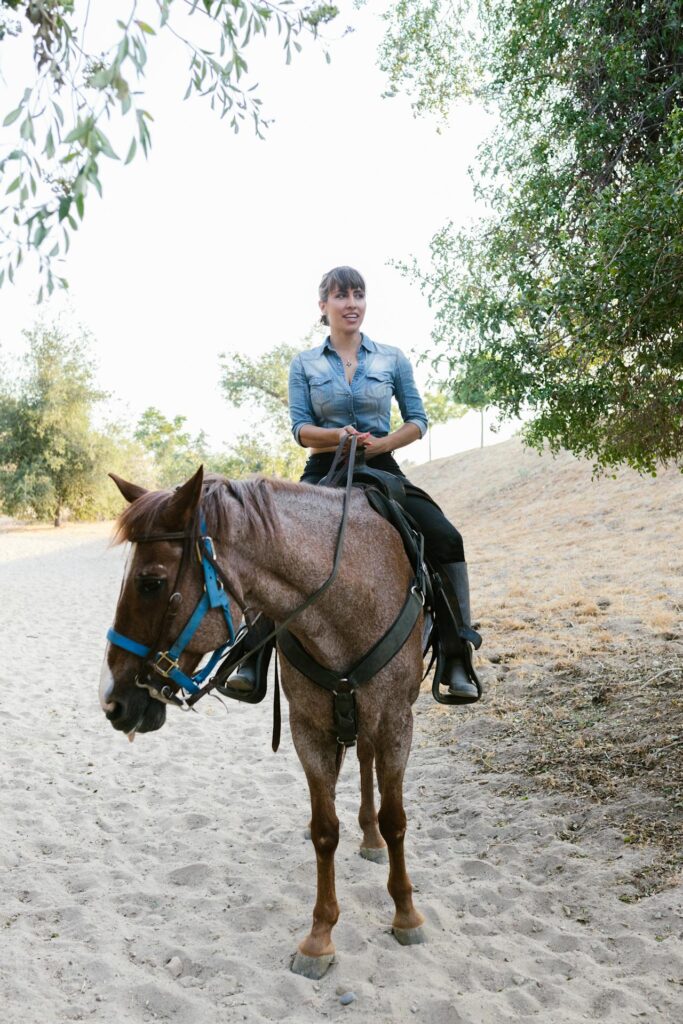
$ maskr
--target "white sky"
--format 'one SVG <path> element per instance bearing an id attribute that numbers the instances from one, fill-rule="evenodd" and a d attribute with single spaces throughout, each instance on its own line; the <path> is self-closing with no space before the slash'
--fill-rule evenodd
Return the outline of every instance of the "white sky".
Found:
<path id="1" fill-rule="evenodd" d="M 448 218 L 462 224 L 476 214 L 467 170 L 490 123 L 478 108 L 462 106 L 454 112 L 448 130 L 438 134 L 435 121 L 414 118 L 406 97 L 380 98 L 388 83 L 375 65 L 382 33 L 381 4 L 372 1 L 359 11 L 344 3 L 342 18 L 327 30 L 333 63 L 326 65 L 321 48 L 309 41 L 288 68 L 277 45 L 250 46 L 245 54 L 259 86 L 265 116 L 276 119 L 262 143 L 247 125 L 237 136 L 200 99 L 182 100 L 187 85 L 185 56 L 167 32 L 150 39 L 145 106 L 153 115 L 151 155 L 126 167 L 103 161 L 104 200 L 89 194 L 85 217 L 64 267 L 72 316 L 93 332 L 102 383 L 116 397 L 115 410 L 133 420 L 150 404 L 169 415 L 184 414 L 193 432 L 205 428 L 217 449 L 254 421 L 247 412 L 230 409 L 218 386 L 220 353 L 232 350 L 257 355 L 281 341 L 299 341 L 317 319 L 317 286 L 323 271 L 342 263 L 358 266 L 368 284 L 368 311 L 363 329 L 376 340 L 397 345 L 414 357 L 428 347 L 432 315 L 416 287 L 387 265 L 390 259 L 425 258 L 430 237 Z M 6 353 L 21 350 L 21 329 L 35 322 L 37 281 L 30 268 L 0 291 L 0 344 Z M 0 112 L 14 108 L 30 73 L 30 37 L 1 43 Z M 473 413 L 433 432 L 433 457 L 479 445 L 479 414 Z M 86 50 L 112 39 L 105 29 L 120 5 L 92 5 L 85 37 Z M 401 453 L 417 463 L 428 458 L 426 440 Z M 155 26 L 154 4 L 140 3 L 140 16 Z M 105 129 L 125 156 L 128 135 Z M 62 298 L 43 307 L 48 316 L 65 305 Z M 516 425 L 509 425 L 487 442 L 509 436 Z M 16 124 L 0 134 L 2 145 L 9 143 Z M 425 384 L 427 369 L 417 369 L 418 380 Z M 355 32 L 343 36 L 344 25 L 353 24 Z"/>

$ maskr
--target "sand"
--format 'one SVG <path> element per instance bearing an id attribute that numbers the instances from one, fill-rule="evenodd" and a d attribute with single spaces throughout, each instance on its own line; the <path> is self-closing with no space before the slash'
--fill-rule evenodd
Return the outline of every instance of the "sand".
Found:
<path id="1" fill-rule="evenodd" d="M 122 572 L 122 549 L 108 549 L 109 525 L 12 530 L 0 533 L 0 582 L 3 604 L 0 669 L 2 723 L 0 816 L 3 898 L 0 916 L 0 1019 L 6 1024 L 56 1024 L 77 1019 L 107 1022 L 170 1021 L 177 1024 L 283 1020 L 298 1023 L 351 1016 L 360 1021 L 489 1024 L 533 1018 L 565 1024 L 587 1020 L 672 1022 L 683 1019 L 681 889 L 675 885 L 638 902 L 624 902 L 625 878 L 654 856 L 650 848 L 628 845 L 615 827 L 582 832 L 581 804 L 569 795 L 528 786 L 513 772 L 490 774 L 476 764 L 488 720 L 484 703 L 465 714 L 437 707 L 425 693 L 416 706 L 417 730 L 407 778 L 407 859 L 430 940 L 424 946 L 403 948 L 390 935 L 391 903 L 386 890 L 386 868 L 358 857 L 356 760 L 348 756 L 337 793 L 342 835 L 337 856 L 337 883 L 342 915 L 335 931 L 337 962 L 318 984 L 290 973 L 291 956 L 309 924 L 315 885 L 314 850 L 303 834 L 309 810 L 305 783 L 284 722 L 281 750 L 270 753 L 271 705 L 209 704 L 201 714 L 170 713 L 167 726 L 130 744 L 107 724 L 96 699 L 99 669 Z M 344 1007 L 339 998 L 350 990 L 356 998 Z"/>

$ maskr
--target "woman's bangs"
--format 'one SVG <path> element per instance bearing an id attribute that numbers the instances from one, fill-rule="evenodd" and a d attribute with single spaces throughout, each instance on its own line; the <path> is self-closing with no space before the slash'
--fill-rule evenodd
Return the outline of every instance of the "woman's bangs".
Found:
<path id="1" fill-rule="evenodd" d="M 344 266 L 335 268 L 328 273 L 328 290 L 331 291 L 334 287 L 344 292 L 359 290 L 365 292 L 366 289 L 365 282 L 361 274 L 353 268 Z"/>

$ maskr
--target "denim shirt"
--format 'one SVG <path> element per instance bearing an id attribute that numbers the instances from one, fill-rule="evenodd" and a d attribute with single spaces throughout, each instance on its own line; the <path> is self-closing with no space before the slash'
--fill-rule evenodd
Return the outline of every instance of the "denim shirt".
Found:
<path id="1" fill-rule="evenodd" d="M 428 422 L 420 395 L 415 384 L 411 364 L 398 348 L 374 342 L 362 334 L 358 355 L 358 365 L 350 385 L 347 380 L 342 360 L 332 346 L 329 335 L 322 345 L 298 355 L 291 362 L 289 378 L 289 406 L 294 438 L 300 444 L 300 431 L 306 424 L 332 429 L 350 424 L 362 432 L 369 432 L 376 437 L 387 436 L 390 428 L 391 397 L 395 394 L 404 422 L 416 423 L 422 437 L 427 430 Z"/>

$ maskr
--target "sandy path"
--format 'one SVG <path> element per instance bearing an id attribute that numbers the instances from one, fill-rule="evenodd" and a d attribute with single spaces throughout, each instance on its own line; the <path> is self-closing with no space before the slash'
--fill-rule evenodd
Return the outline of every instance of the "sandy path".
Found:
<path id="1" fill-rule="evenodd" d="M 648 856 L 608 830 L 592 841 L 570 841 L 575 823 L 560 798 L 531 793 L 523 799 L 504 795 L 509 778 L 479 774 L 466 754 L 477 743 L 477 715 L 464 720 L 421 697 L 407 789 L 409 866 L 428 925 L 428 945 L 401 949 L 389 933 L 390 909 L 385 869 L 357 857 L 357 782 L 353 754 L 344 769 L 338 799 L 342 833 L 337 862 L 341 919 L 335 933 L 339 962 L 318 985 L 289 973 L 290 956 L 308 924 L 314 885 L 314 853 L 302 833 L 308 812 L 304 781 L 286 729 L 279 755 L 270 754 L 270 700 L 255 709 L 231 704 L 228 715 L 217 705 L 201 716 L 173 714 L 162 731 L 129 744 L 106 723 L 96 701 L 104 632 L 111 618 L 122 570 L 122 551 L 107 550 L 104 526 L 0 533 L 0 584 L 3 604 L 0 668 L 2 727 L 0 818 L 3 898 L 0 920 L 0 1018 L 7 1024 L 51 1024 L 78 1019 L 108 1022 L 167 1020 L 178 1024 L 276 1020 L 302 1022 L 353 1015 L 362 1021 L 488 1024 L 534 1017 L 557 1024 L 586 1020 L 683 1020 L 680 892 L 673 889 L 635 904 L 620 903 L 621 877 Z M 352 989 L 358 999 L 344 1008 L 336 990 Z M 178 977 L 165 966 L 173 956 L 181 960 Z"/>

